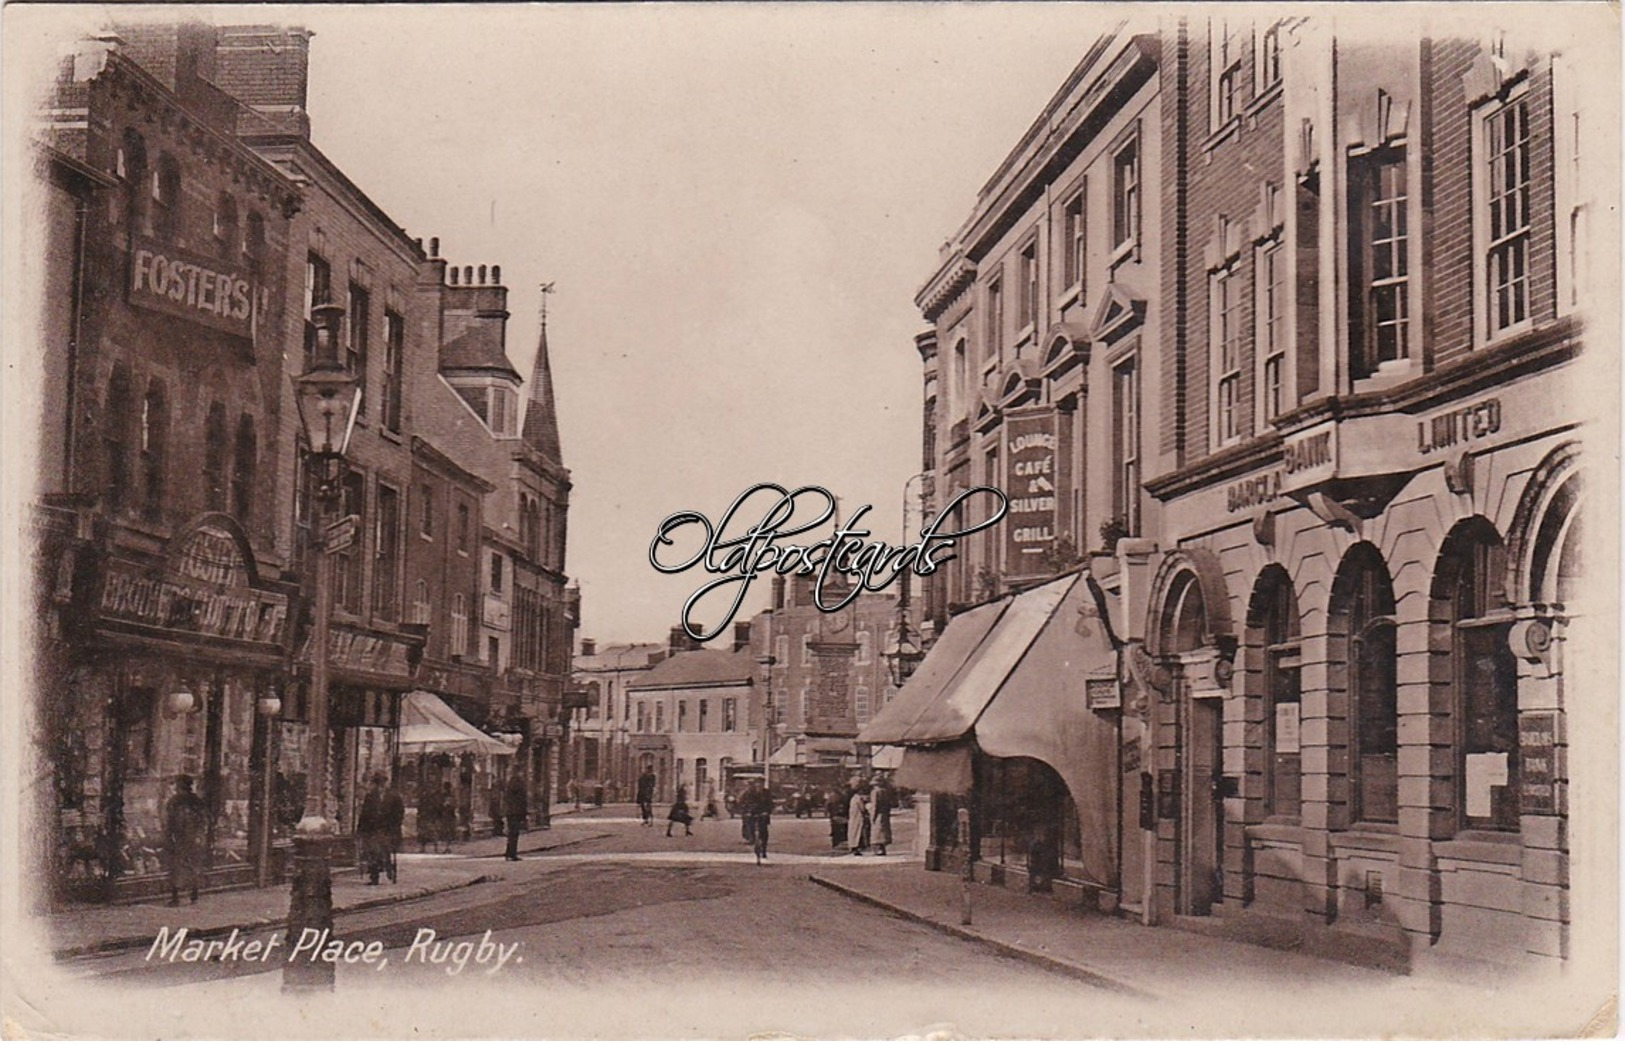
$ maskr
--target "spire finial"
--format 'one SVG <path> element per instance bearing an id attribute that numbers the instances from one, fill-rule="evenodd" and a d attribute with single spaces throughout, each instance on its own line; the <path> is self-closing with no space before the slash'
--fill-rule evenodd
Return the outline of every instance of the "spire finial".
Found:
<path id="1" fill-rule="evenodd" d="M 548 296 L 555 291 L 555 282 L 548 282 L 539 285 L 539 291 L 541 295 L 540 314 L 540 319 L 541 325 L 545 328 L 547 318 Z"/>

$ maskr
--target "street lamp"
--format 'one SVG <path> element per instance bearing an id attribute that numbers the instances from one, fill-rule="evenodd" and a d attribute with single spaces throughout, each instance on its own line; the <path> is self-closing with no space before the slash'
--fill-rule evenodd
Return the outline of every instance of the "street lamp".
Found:
<path id="1" fill-rule="evenodd" d="M 918 634 L 909 621 L 910 595 L 910 571 L 903 571 L 894 630 L 882 651 L 891 680 L 895 686 L 902 687 L 926 655 Z M 912 483 L 925 478 L 928 473 L 920 472 L 906 480 L 904 485 L 902 515 L 903 544 L 908 542 L 908 528 L 909 488 Z"/>
<path id="2" fill-rule="evenodd" d="M 295 833 L 295 864 L 288 922 L 288 946 L 293 947 L 309 932 L 331 931 L 333 925 L 329 844 L 338 827 L 328 815 L 328 643 L 331 612 L 332 553 L 348 546 L 356 537 L 352 520 L 332 518 L 343 494 L 346 452 L 361 399 L 361 383 L 338 360 L 337 330 L 343 307 L 324 303 L 311 309 L 316 332 L 314 356 L 309 370 L 294 379 L 295 400 L 308 449 L 307 462 L 316 478 L 314 544 L 316 576 L 314 616 L 311 649 L 309 752 L 304 811 Z M 334 968 L 330 961 L 290 961 L 284 965 L 283 990 L 333 989 Z"/>
<path id="3" fill-rule="evenodd" d="M 777 661 L 773 655 L 768 654 L 756 657 L 756 661 L 765 669 L 766 678 L 763 705 L 763 735 L 762 768 L 764 790 L 770 786 L 770 765 L 773 752 L 774 730 L 774 706 L 772 682 L 772 670 Z"/>

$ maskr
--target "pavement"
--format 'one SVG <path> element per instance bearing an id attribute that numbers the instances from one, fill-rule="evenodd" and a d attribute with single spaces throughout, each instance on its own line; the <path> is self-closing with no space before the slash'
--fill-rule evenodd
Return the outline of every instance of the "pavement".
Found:
<path id="1" fill-rule="evenodd" d="M 160 928 L 187 928 L 191 937 L 226 935 L 234 928 L 246 933 L 286 924 L 291 888 L 286 882 L 262 888 L 230 889 L 202 894 L 197 902 L 171 906 L 165 901 L 125 904 L 76 904 L 49 913 L 42 918 L 55 959 L 62 960 L 148 947 Z M 332 888 L 335 916 L 406 902 L 501 879 L 500 867 L 447 858 L 448 854 L 460 857 L 500 857 L 505 852 L 506 838 L 487 836 L 453 844 L 451 854 L 417 853 L 411 843 L 397 857 L 397 882 L 382 881 L 374 887 L 355 868 L 334 871 Z M 581 814 L 566 806 L 555 810 L 552 829 L 531 828 L 520 838 L 521 855 L 563 850 L 604 836 Z"/>
<path id="2" fill-rule="evenodd" d="M 1220 969 L 1227 990 L 1312 988 L 1334 983 L 1347 987 L 1390 985 L 1403 979 L 1390 973 L 1164 926 L 1151 927 L 1052 898 L 988 884 L 970 884 L 972 917 L 969 925 L 962 924 L 962 882 L 956 874 L 926 871 L 916 860 L 905 866 L 852 864 L 811 873 L 810 881 L 858 901 L 1098 987 L 1144 999 L 1189 996 L 1211 987 Z"/>

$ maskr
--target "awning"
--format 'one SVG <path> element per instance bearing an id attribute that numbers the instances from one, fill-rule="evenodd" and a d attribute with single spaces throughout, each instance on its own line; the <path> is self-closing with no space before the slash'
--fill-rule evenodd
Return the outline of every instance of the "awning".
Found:
<path id="1" fill-rule="evenodd" d="M 792 737 L 783 744 L 769 759 L 769 764 L 775 766 L 793 766 L 798 764 L 798 743 L 797 738 Z"/>
<path id="2" fill-rule="evenodd" d="M 1074 588 L 1083 588 L 1082 574 L 1073 574 L 1003 600 L 978 607 L 953 619 L 926 658 L 897 695 L 858 735 L 861 742 L 930 745 L 956 741 L 967 734 L 1060 604 Z"/>
<path id="3" fill-rule="evenodd" d="M 905 749 L 900 746 L 882 745 L 875 746 L 871 753 L 870 764 L 873 769 L 880 770 L 897 770 L 901 765 Z"/>
<path id="4" fill-rule="evenodd" d="M 895 775 L 895 783 L 902 787 L 939 794 L 964 794 L 970 792 L 972 785 L 971 749 L 968 741 L 929 748 L 904 748 L 900 767 Z"/>
<path id="5" fill-rule="evenodd" d="M 398 747 L 401 754 L 467 754 L 513 755 L 515 748 L 482 732 L 462 718 L 436 695 L 423 691 L 415 691 L 406 695 L 402 703 Z"/>

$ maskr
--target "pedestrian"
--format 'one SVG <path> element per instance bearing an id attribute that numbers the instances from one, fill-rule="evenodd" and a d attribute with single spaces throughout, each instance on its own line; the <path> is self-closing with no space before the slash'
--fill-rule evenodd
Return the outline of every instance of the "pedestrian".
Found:
<path id="1" fill-rule="evenodd" d="M 433 783 L 427 783 L 423 787 L 419 796 L 417 807 L 417 835 L 421 854 L 435 845 L 443 814 L 442 805 L 442 793 Z"/>
<path id="2" fill-rule="evenodd" d="M 885 776 L 878 776 L 871 794 L 871 839 L 876 851 L 876 855 L 882 856 L 886 855 L 886 848 L 892 841 L 891 814 L 896 804 L 896 795 Z"/>
<path id="3" fill-rule="evenodd" d="M 457 828 L 457 801 L 451 781 L 445 781 L 442 785 L 439 807 L 439 817 L 435 833 L 438 851 L 444 853 L 449 852 L 451 843 L 455 840 Z"/>
<path id="4" fill-rule="evenodd" d="M 651 768 L 646 768 L 638 778 L 636 792 L 636 800 L 638 805 L 643 826 L 653 826 L 653 804 L 656 786 L 656 778 Z"/>
<path id="5" fill-rule="evenodd" d="M 528 797 L 523 772 L 516 766 L 511 773 L 505 789 L 503 811 L 507 835 L 506 860 L 519 861 L 518 848 L 519 836 L 525 826 L 528 814 Z"/>
<path id="6" fill-rule="evenodd" d="M 773 801 L 771 795 L 758 780 L 752 780 L 739 800 L 739 808 L 746 837 L 752 844 L 759 863 L 767 859 L 767 846 Z"/>
<path id="7" fill-rule="evenodd" d="M 389 786 L 386 774 L 380 771 L 373 774 L 371 788 L 363 801 L 357 824 L 357 833 L 361 843 L 364 869 L 368 876 L 370 885 L 378 885 L 381 873 L 386 873 L 392 883 L 397 880 L 395 854 L 399 847 L 404 819 L 404 803 L 399 793 Z"/>
<path id="8" fill-rule="evenodd" d="M 503 793 L 500 787 L 490 785 L 488 797 L 488 815 L 492 823 L 492 831 L 493 837 L 502 837 L 504 833 L 503 820 Z"/>
<path id="9" fill-rule="evenodd" d="M 671 837 L 672 826 L 677 823 L 683 824 L 685 831 L 685 835 L 692 835 L 691 826 L 693 818 L 688 806 L 686 789 L 685 785 L 679 784 L 676 789 L 675 798 L 668 814 L 668 820 L 667 837 Z"/>
<path id="10" fill-rule="evenodd" d="M 701 819 L 720 819 L 719 806 L 717 800 L 715 785 L 711 785 L 708 790 Z"/>
<path id="11" fill-rule="evenodd" d="M 832 787 L 825 792 L 825 811 L 830 823 L 831 848 L 839 849 L 845 845 L 848 831 L 848 810 L 850 796 Z"/>
<path id="12" fill-rule="evenodd" d="M 168 801 L 165 811 L 165 837 L 171 897 L 170 906 L 178 906 L 180 889 L 188 889 L 191 903 L 196 904 L 199 894 L 199 879 L 203 860 L 207 817 L 205 803 L 193 792 L 193 778 L 182 773 L 175 780 L 176 791 Z"/>
<path id="13" fill-rule="evenodd" d="M 868 798 L 863 785 L 853 788 L 848 808 L 847 842 L 853 856 L 861 856 L 870 843 L 870 818 Z"/>

